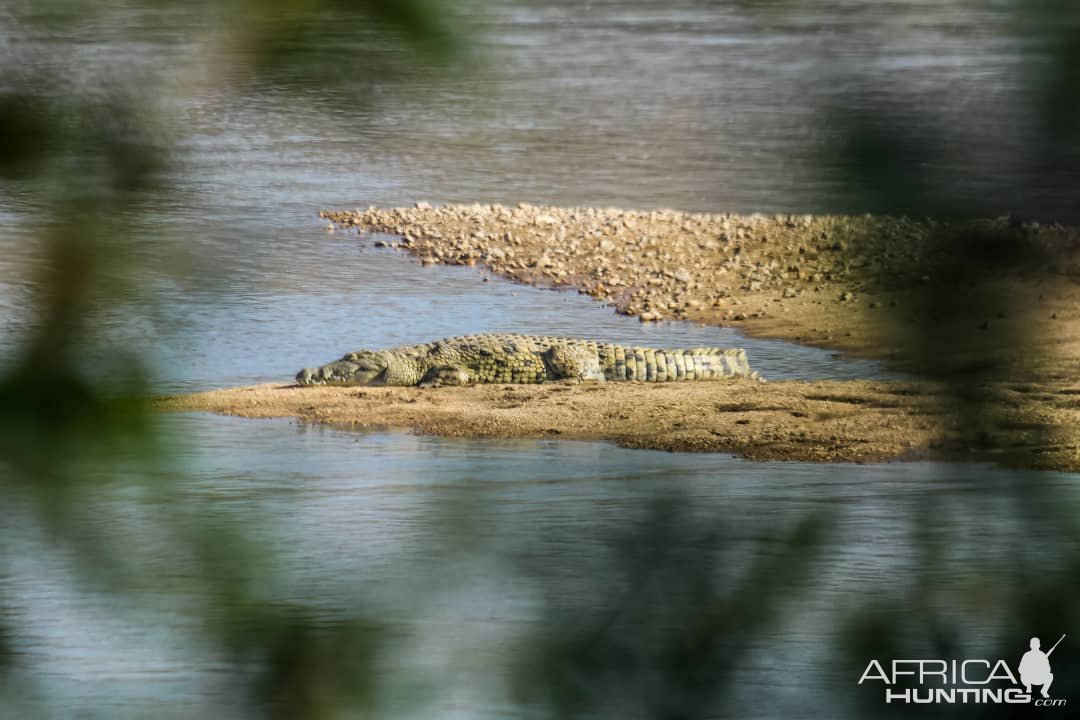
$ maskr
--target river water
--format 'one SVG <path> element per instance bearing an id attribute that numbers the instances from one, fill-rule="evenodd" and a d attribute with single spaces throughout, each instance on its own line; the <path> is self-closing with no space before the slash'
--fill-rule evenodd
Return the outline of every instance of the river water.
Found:
<path id="1" fill-rule="evenodd" d="M 826 2 L 778 13 L 748 11 L 746 3 L 679 2 L 504 3 L 475 18 L 482 63 L 451 75 L 420 72 L 404 87 L 365 78 L 295 103 L 274 86 L 229 95 L 167 82 L 162 104 L 178 132 L 170 193 L 153 198 L 151 220 L 139 219 L 154 307 L 105 317 L 109 335 L 145 346 L 163 392 L 288 380 L 296 370 L 357 350 L 496 330 L 568 335 L 659 346 L 743 345 L 755 368 L 771 379 L 888 377 L 879 365 L 785 343 L 746 339 L 727 329 L 671 323 L 646 326 L 576 294 L 513 286 L 473 268 L 425 267 L 352 234 L 327 232 L 316 210 L 431 202 L 519 202 L 741 212 L 866 211 L 846 158 L 831 151 L 843 118 L 885 107 L 890 121 L 950 149 L 928 173 L 968 206 L 1000 211 L 1052 206 L 1053 190 L 1028 181 L 1023 149 L 1033 130 L 1021 105 L 1030 68 L 1044 61 L 1036 36 L 1019 32 L 1009 7 L 935 2 Z M 162 419 L 178 448 L 162 478 L 179 508 L 254 535 L 266 550 L 267 597 L 333 619 L 362 602 L 404 629 L 409 640 L 383 663 L 380 708 L 386 717 L 520 717 L 527 710 L 508 695 L 504 674 L 527 632 L 541 622 L 552 586 L 518 564 L 526 555 L 558 568 L 556 584 L 590 612 L 605 610 L 603 597 L 589 597 L 587 578 L 601 576 L 608 547 L 644 520 L 655 496 L 678 495 L 695 518 L 729 530 L 736 566 L 801 517 L 824 509 L 834 513 L 835 535 L 814 573 L 785 589 L 789 607 L 755 642 L 723 707 L 741 717 L 834 716 L 849 702 L 856 678 L 829 674 L 839 608 L 854 609 L 871 593 L 899 593 L 919 566 L 910 513 L 930 503 L 942 513 L 955 559 L 966 569 L 940 582 L 959 626 L 966 610 L 1006 600 L 979 582 L 986 554 L 1007 550 L 1012 487 L 1028 481 L 1071 501 L 1076 476 L 921 463 L 851 466 L 743 462 L 726 456 L 669 454 L 574 442 L 449 440 L 182 414 Z M 13 707 L 62 717 L 227 716 L 242 711 L 231 684 L 236 674 L 200 633 L 197 590 L 141 600 L 134 609 L 73 579 L 71 556 L 50 544 L 15 502 L 0 509 L 8 551 L 0 567 L 6 624 L 16 629 Z M 207 21 L 178 10 L 124 11 L 103 27 L 91 23 L 45 38 L 89 82 L 112 69 L 136 66 L 170 79 L 203 67 L 186 33 Z M 10 320 L 2 342 L 9 351 L 32 320 L 23 314 L 33 256 L 18 225 L 37 210 L 17 195 L 4 195 L 0 215 L 9 250 L 0 259 L 0 305 Z M 149 539 L 138 560 L 182 583 L 197 572 L 146 529 L 154 503 L 121 488 L 98 508 L 114 535 Z M 319 29 L 330 55 L 359 52 L 332 27 Z M 450 544 L 453 509 L 468 508 L 467 533 Z M 425 677 L 439 678 L 432 691 L 416 690 Z"/>

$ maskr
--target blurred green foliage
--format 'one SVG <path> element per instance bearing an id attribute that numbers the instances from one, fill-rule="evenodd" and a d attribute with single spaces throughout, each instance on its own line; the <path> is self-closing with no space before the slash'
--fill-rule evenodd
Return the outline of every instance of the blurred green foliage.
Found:
<path id="1" fill-rule="evenodd" d="M 838 665 L 857 678 L 870 659 L 1002 657 L 1014 664 L 1025 649 L 1014 642 L 1043 627 L 1075 637 L 1080 628 L 1080 530 L 1073 502 L 1030 473 L 1015 472 L 1005 488 L 970 485 L 971 505 L 961 508 L 936 506 L 930 497 L 905 514 L 919 557 L 906 571 L 912 580 L 905 593 L 872 592 L 846 622 L 845 641 L 835 649 Z M 967 428 L 984 428 L 1000 409 L 996 386 L 1012 378 L 989 357 L 963 361 L 982 329 L 963 314 L 971 307 L 1010 307 L 1007 285 L 983 281 L 1011 272 L 1038 272 L 1051 260 L 1035 242 L 1029 242 L 1022 225 L 1029 220 L 1077 222 L 1074 181 L 1080 173 L 1080 113 L 1076 113 L 1080 72 L 1080 14 L 1070 2 L 1045 4 L 1007 3 L 1017 41 L 1038 42 L 1041 52 L 1030 53 L 1027 71 L 1032 117 L 1040 130 L 1026 149 L 1030 161 L 1014 193 L 1018 197 L 1037 197 L 1036 188 L 1052 188 L 1034 217 L 1010 217 L 1008 227 L 986 223 L 972 226 L 966 233 L 942 238 L 942 253 L 913 274 L 927 279 L 913 288 L 912 307 L 897 308 L 892 324 L 904 330 L 900 338 L 920 360 L 921 374 L 943 380 L 942 413 L 950 421 Z M 873 109 L 875 103 L 847 94 L 829 111 L 839 143 L 829 150 L 846 157 L 854 187 L 853 205 L 878 212 L 966 220 L 1009 209 L 972 206 L 961 200 L 958 189 L 928 182 L 926 169 L 948 150 L 925 137 L 917 139 L 890 116 L 888 107 L 852 115 L 841 110 L 847 104 Z M 946 611 L 958 591 L 980 595 L 979 587 L 959 587 L 953 578 L 977 565 L 985 570 L 986 591 L 963 621 L 974 624 L 996 618 L 1003 626 L 997 646 L 987 652 L 985 641 L 958 627 L 955 614 Z M 1054 697 L 1080 703 L 1080 655 L 1067 651 L 1054 654 Z M 988 705 L 920 706 L 920 717 L 1013 717 L 1026 714 L 1027 706 Z M 884 704 L 878 691 L 860 695 L 859 714 L 908 718 L 912 706 Z M 1000 543 L 980 549 L 977 540 L 956 529 L 1001 521 L 1003 515 L 1009 522 L 1001 527 Z M 1039 345 L 1035 328 L 1021 327 L 1005 341 L 1017 357 Z M 992 511 L 982 496 L 992 491 L 1006 498 Z M 1049 434 L 1051 425 L 1030 424 L 1017 430 Z M 955 549 L 975 546 L 975 552 L 959 556 Z"/>
<path id="2" fill-rule="evenodd" d="M 170 161 L 168 123 L 153 115 L 155 87 L 124 70 L 92 92 L 63 94 L 57 68 L 23 55 L 0 68 L 0 176 L 9 191 L 31 195 L 42 219 L 31 220 L 45 262 L 34 286 L 34 325 L 0 384 L 0 496 L 26 498 L 55 541 L 76 553 L 87 572 L 124 576 L 123 564 L 76 511 L 92 479 L 80 471 L 88 461 L 135 455 L 149 467 L 168 453 L 147 405 L 150 379 L 136 348 L 114 348 L 106 360 L 89 349 L 101 344 L 92 321 L 94 307 L 118 301 L 117 276 L 136 282 L 138 264 L 129 216 L 139 211 L 141 192 L 165 181 Z M 783 614 L 786 588 L 811 574 L 830 538 L 831 518 L 812 515 L 770 543 L 762 540 L 749 550 L 716 527 L 688 526 L 683 502 L 658 502 L 648 522 L 615 545 L 608 573 L 596 575 L 586 596 L 612 611 L 598 614 L 552 597 L 538 632 L 525 643 L 513 673 L 517 698 L 554 716 L 624 716 L 628 708 L 645 716 L 669 718 L 710 717 L 720 708 L 754 636 Z M 249 91 L 284 88 L 300 96 L 306 87 L 331 82 L 354 88 L 378 72 L 407 78 L 410 57 L 446 60 L 468 51 L 458 8 L 423 0 L 232 0 L 228 2 L 22 0 L 5 11 L 21 30 L 84 27 L 105 14 L 128 8 L 199 7 L 221 31 L 218 48 L 223 64 L 253 60 L 251 67 L 223 67 L 222 83 L 239 76 L 252 83 Z M 260 563 L 256 543 L 207 521 L 184 539 L 198 558 L 216 605 L 206 618 L 208 632 L 234 662 L 259 668 L 246 692 L 254 712 L 271 717 L 317 718 L 374 714 L 380 688 L 374 663 L 388 644 L 389 630 L 360 603 L 350 619 L 320 624 L 299 608 L 261 603 L 246 571 Z M 1080 562 L 1075 519 L 1038 485 L 1018 476 L 1011 505 L 1020 521 L 1015 551 L 994 564 L 1011 605 L 993 610 L 1014 619 L 1013 637 L 1051 618 L 1054 628 L 1079 638 Z M 937 507 L 911 513 L 912 532 L 922 549 L 908 592 L 898 597 L 867 592 L 866 604 L 853 615 L 837 659 L 854 680 L 868 657 L 963 657 L 965 640 L 941 614 L 934 578 L 948 574 L 949 560 L 940 550 L 971 540 L 931 530 L 953 524 Z M 856 184 L 867 191 L 852 206 L 936 216 L 968 214 L 952 197 L 918 183 L 922 166 L 939 150 L 919 145 L 886 118 L 835 113 Z M 1066 204 L 1077 165 L 1080 29 L 1063 21 L 1048 53 L 1052 63 L 1033 73 L 1037 109 L 1045 124 L 1045 146 L 1032 149 L 1032 176 L 1059 178 Z M 356 53 L 344 58 L 319 43 L 320 28 L 358 15 L 372 25 L 401 40 L 401 56 L 373 56 L 358 33 Z M 979 368 L 951 381 L 962 422 L 976 423 L 993 409 L 978 388 L 994 380 L 993 368 Z M 922 319 L 907 339 L 931 358 L 941 352 L 931 318 L 961 286 L 931 285 L 925 291 Z M 987 253 L 995 238 L 975 237 L 957 260 L 967 273 L 1018 261 L 1008 251 Z M 720 551 L 735 546 L 754 562 L 739 580 L 723 585 L 716 577 L 734 560 Z M 1054 11 L 1024 7 L 1017 20 L 1055 23 Z M 0 624 L 0 672 L 10 657 L 12 631 Z M 1031 558 L 1020 547 L 1028 538 L 1060 551 Z M 558 589 L 544 567 L 525 567 L 547 587 Z M 1061 655 L 1061 672 L 1076 677 L 1076 663 Z M 860 711 L 876 715 L 887 711 L 876 698 Z M 783 12 L 788 3 L 764 3 L 770 12 Z M 1003 658 L 1016 655 L 1012 646 L 1000 648 Z"/>
<path id="3" fill-rule="evenodd" d="M 706 522 L 691 519 L 688 500 L 672 496 L 653 499 L 646 521 L 612 542 L 610 566 L 590 580 L 590 591 L 567 600 L 561 597 L 563 586 L 558 577 L 549 575 L 554 568 L 534 567 L 549 595 L 544 614 L 533 635 L 526 640 L 513 676 L 517 695 L 523 706 L 540 705 L 557 717 L 600 717 L 703 718 L 724 716 L 733 711 L 727 703 L 757 637 L 775 628 L 795 600 L 791 591 L 806 583 L 820 559 L 833 520 L 824 512 L 805 516 L 791 529 L 770 528 L 752 541 L 724 529 L 713 517 Z M 741 566 L 747 556 L 751 563 L 734 579 L 730 569 Z"/>
<path id="4" fill-rule="evenodd" d="M 150 405 L 151 381 L 140 348 L 111 345 L 95 323 L 96 312 L 134 297 L 153 302 L 141 278 L 137 217 L 147 192 L 167 185 L 174 128 L 154 113 L 160 98 L 155 78 L 129 66 L 72 91 L 65 76 L 76 69 L 57 64 L 50 48 L 29 42 L 6 45 L 0 82 L 0 191 L 19 195 L 36 215 L 23 220 L 41 261 L 32 279 L 32 324 L 0 378 L 0 496 L 12 503 L 25 500 L 53 541 L 75 555 L 81 577 L 110 592 L 169 585 L 168 579 L 141 576 L 135 548 L 120 554 L 100 518 L 87 517 L 82 505 L 110 477 L 87 469 L 138 463 L 148 483 L 143 492 L 165 493 L 151 481 L 168 462 L 169 445 L 156 427 Z M 462 26 L 449 6 L 424 0 L 236 0 L 232 2 L 94 2 L 78 0 L 35 0 L 6 7 L 7 33 L 32 40 L 36 31 L 81 33 L 121 11 L 202 8 L 217 36 L 187 39 L 220 56 L 222 83 L 239 76 L 253 87 L 285 88 L 302 97 L 306 88 L 339 80 L 362 81 L 411 64 L 409 57 L 448 61 L 464 42 Z M 377 688 L 371 666 L 381 645 L 381 626 L 357 606 L 353 617 L 331 624 L 314 622 L 299 608 L 282 608 L 261 602 L 251 574 L 266 554 L 253 540 L 207 519 L 197 523 L 164 512 L 161 518 L 198 558 L 213 607 L 207 609 L 206 630 L 238 667 L 254 666 L 259 672 L 235 688 L 254 712 L 270 717 L 321 718 L 371 715 Z M 327 54 L 319 40 L 319 27 L 340 22 L 366 18 L 370 24 L 356 27 L 357 51 L 350 57 Z M 373 29 L 396 38 L 406 59 L 380 63 L 361 44 Z M 5 628 L 5 597 L 0 593 L 0 673 L 11 656 L 11 628 Z M 241 59 L 252 67 L 234 67 Z"/>

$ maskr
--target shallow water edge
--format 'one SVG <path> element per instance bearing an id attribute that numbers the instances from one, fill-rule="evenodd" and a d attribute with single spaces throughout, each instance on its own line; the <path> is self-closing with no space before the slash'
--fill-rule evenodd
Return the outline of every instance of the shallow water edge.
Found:
<path id="1" fill-rule="evenodd" d="M 732 453 L 750 460 L 796 460 L 812 462 L 872 462 L 925 459 L 993 462 L 1004 466 L 1078 472 L 1080 461 L 1066 439 L 1052 434 L 1033 436 L 1030 442 L 1017 442 L 1016 423 L 1021 418 L 1052 405 L 1043 398 L 1056 397 L 1062 413 L 1075 413 L 1072 396 L 999 389 L 1002 412 L 991 425 L 975 428 L 956 422 L 943 401 L 942 386 L 928 382 L 838 381 L 760 383 L 735 379 L 728 381 L 669 383 L 605 383 L 517 385 L 481 385 L 444 388 L 259 385 L 160 398 L 156 406 L 165 411 L 197 410 L 253 418 L 291 418 L 359 430 L 403 429 L 419 434 L 445 437 L 562 439 L 608 441 L 623 447 L 687 452 Z"/>

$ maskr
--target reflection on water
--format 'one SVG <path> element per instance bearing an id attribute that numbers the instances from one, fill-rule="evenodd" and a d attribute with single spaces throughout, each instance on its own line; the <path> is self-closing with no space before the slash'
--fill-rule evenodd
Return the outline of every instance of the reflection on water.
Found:
<path id="1" fill-rule="evenodd" d="M 873 466 L 748 463 L 717 455 L 676 455 L 575 442 L 442 440 L 398 434 L 355 434 L 328 428 L 190 414 L 166 418 L 186 441 L 185 472 L 168 479 L 178 484 L 168 494 L 189 512 L 255 531 L 272 560 L 249 571 L 266 579 L 262 591 L 266 603 L 302 602 L 317 617 L 332 619 L 354 610 L 359 597 L 406 633 L 398 653 L 385 658 L 387 716 L 398 717 L 412 700 L 407 679 L 429 671 L 448 680 L 432 706 L 411 710 L 417 717 L 438 716 L 498 717 L 508 702 L 502 676 L 521 636 L 539 616 L 541 599 L 553 586 L 540 586 L 520 558 L 547 564 L 557 575 L 559 593 L 590 611 L 610 611 L 599 597 L 572 598 L 608 569 L 610 543 L 644 520 L 651 497 L 672 494 L 693 498 L 690 520 L 703 519 L 724 531 L 735 547 L 775 537 L 807 512 L 825 508 L 837 512 L 836 540 L 811 579 L 788 587 L 787 616 L 759 639 L 740 675 L 734 702 L 753 717 L 757 693 L 770 687 L 769 715 L 784 708 L 828 713 L 829 692 L 848 697 L 851 678 L 830 675 L 827 658 L 838 607 L 854 607 L 870 592 L 901 591 L 920 562 L 905 514 L 930 498 L 940 519 L 964 542 L 951 550 L 962 572 L 940 579 L 938 589 L 960 615 L 966 606 L 1003 600 L 977 578 L 988 569 L 981 559 L 1003 552 L 1012 535 L 970 509 L 1004 501 L 1007 473 L 979 465 L 898 464 Z M 111 614 L 117 602 L 74 586 L 63 554 L 3 510 L 3 537 L 11 549 L 2 571 L 3 586 L 10 591 L 22 671 L 35 679 L 26 691 L 53 697 L 60 715 L 91 707 L 105 717 L 137 717 L 153 710 L 184 715 L 194 697 L 217 714 L 226 710 L 232 668 L 199 643 L 196 567 L 167 544 L 167 532 L 153 525 L 154 506 L 119 490 L 101 499 L 93 511 L 119 520 L 107 531 L 142 548 L 135 554 L 149 573 L 175 581 L 186 592 L 139 595 L 143 608 L 125 608 L 123 619 Z M 1078 488 L 1071 476 L 1035 472 L 1028 477 L 1074 499 Z M 976 628 L 990 637 L 1000 628 Z M 467 508 L 466 523 L 455 515 Z"/>

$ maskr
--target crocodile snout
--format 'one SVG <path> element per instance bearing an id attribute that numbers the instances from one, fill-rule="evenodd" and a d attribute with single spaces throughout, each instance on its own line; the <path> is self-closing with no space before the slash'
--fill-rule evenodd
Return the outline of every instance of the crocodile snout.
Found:
<path id="1" fill-rule="evenodd" d="M 303 385 L 310 385 L 315 384 L 318 380 L 318 368 L 305 368 L 298 373 L 295 378 L 298 384 Z"/>

